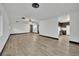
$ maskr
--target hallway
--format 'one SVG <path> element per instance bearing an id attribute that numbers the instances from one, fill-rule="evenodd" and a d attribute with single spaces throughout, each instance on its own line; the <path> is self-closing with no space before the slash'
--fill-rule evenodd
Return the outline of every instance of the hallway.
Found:
<path id="1" fill-rule="evenodd" d="M 2 56 L 69 56 L 74 55 L 72 56 L 79 55 L 79 45 L 70 43 L 68 41 L 68 37 L 66 36 L 62 36 L 58 39 L 60 40 L 57 40 L 53 39 L 40 36 L 37 34 L 32 33 L 29 33 L 25 34 L 21 34 L 11 35 L 3 51 Z"/>

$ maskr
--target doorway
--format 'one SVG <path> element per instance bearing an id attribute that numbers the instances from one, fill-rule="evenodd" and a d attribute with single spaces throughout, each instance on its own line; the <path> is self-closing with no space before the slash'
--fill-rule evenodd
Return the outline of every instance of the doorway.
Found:
<path id="1" fill-rule="evenodd" d="M 34 33 L 39 34 L 39 25 L 37 24 L 31 24 L 30 27 L 30 33 Z"/>
<path id="2" fill-rule="evenodd" d="M 68 46 L 69 47 L 70 34 L 70 15 L 63 15 L 65 16 L 60 16 L 58 19 L 58 34 L 59 40 L 58 45 L 60 48 L 61 49 L 65 50 L 69 50 Z"/>
<path id="3" fill-rule="evenodd" d="M 58 25 L 60 29 L 59 32 L 59 36 L 62 35 L 69 35 L 69 30 L 70 22 L 58 22 Z"/>
<path id="4" fill-rule="evenodd" d="M 33 25 L 30 25 L 30 33 L 33 33 Z"/>
<path id="5" fill-rule="evenodd" d="M 37 26 L 37 34 L 39 34 L 39 23 Z"/>
<path id="6" fill-rule="evenodd" d="M 68 13 L 67 15 L 61 16 L 58 18 L 58 36 L 65 35 L 69 36 L 70 34 L 70 15 Z"/>

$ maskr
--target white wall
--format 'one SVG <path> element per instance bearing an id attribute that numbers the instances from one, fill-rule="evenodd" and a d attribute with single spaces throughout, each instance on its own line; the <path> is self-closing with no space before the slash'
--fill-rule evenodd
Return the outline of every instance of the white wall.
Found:
<path id="1" fill-rule="evenodd" d="M 8 38 L 10 33 L 9 32 L 10 29 L 9 24 L 8 17 L 6 12 L 2 4 L 0 4 L 0 10 L 1 14 L 3 17 L 3 34 L 0 38 L 0 52 L 1 52 Z"/>
<path id="2" fill-rule="evenodd" d="M 70 23 L 71 21 L 70 26 L 70 35 L 71 39 L 70 40 L 72 41 L 79 42 L 79 12 L 75 12 L 70 14 L 70 21 L 71 19 Z"/>
<path id="3" fill-rule="evenodd" d="M 29 24 L 25 23 L 27 22 L 23 23 L 24 22 L 18 23 L 20 22 L 16 23 L 16 22 L 12 24 L 12 27 L 11 34 L 20 33 L 28 33 L 29 31 Z"/>
<path id="4" fill-rule="evenodd" d="M 13 21 L 9 21 L 11 22 L 11 34 L 22 33 L 26 33 L 30 32 L 30 25 L 29 21 L 26 21 L 30 19 L 25 20 L 23 19 L 18 19 L 20 20 L 15 21 L 17 20 Z M 33 32 L 37 33 L 37 23 L 33 23 L 32 26 L 33 24 Z"/>
<path id="5" fill-rule="evenodd" d="M 51 19 L 40 21 L 39 26 L 39 34 L 42 35 L 53 37 L 58 38 L 58 22 L 57 18 L 53 18 L 55 19 Z"/>
<path id="6" fill-rule="evenodd" d="M 70 15 L 69 14 L 65 14 L 63 15 L 58 17 L 58 22 L 69 22 L 70 20 Z"/>
<path id="7" fill-rule="evenodd" d="M 3 18 L 0 14 L 0 38 L 3 34 Z"/>

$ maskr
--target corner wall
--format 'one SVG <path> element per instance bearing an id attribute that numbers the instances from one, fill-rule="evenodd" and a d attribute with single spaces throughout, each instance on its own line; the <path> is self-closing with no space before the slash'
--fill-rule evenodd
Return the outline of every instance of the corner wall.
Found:
<path id="1" fill-rule="evenodd" d="M 9 20 L 8 22 L 8 17 L 3 5 L 1 3 L 0 6 L 0 10 L 1 14 L 3 17 L 3 34 L 0 38 L 0 54 L 2 50 L 10 34 L 9 29 L 10 31 Z"/>
<path id="2" fill-rule="evenodd" d="M 58 19 L 57 18 L 53 18 L 55 19 L 45 20 L 40 21 L 39 26 L 39 34 L 42 35 L 53 37 L 58 38 L 58 29 L 57 31 L 58 27 Z M 70 29 L 68 33 L 69 35 L 70 33 L 70 41 L 77 42 L 79 43 L 79 11 L 77 11 L 75 12 L 69 13 L 70 17 Z"/>

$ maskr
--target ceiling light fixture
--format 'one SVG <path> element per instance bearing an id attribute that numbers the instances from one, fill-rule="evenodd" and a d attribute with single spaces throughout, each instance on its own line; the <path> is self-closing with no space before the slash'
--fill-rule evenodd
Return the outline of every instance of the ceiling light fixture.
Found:
<path id="1" fill-rule="evenodd" d="M 32 6 L 34 8 L 39 8 L 39 4 L 37 3 L 33 3 Z"/>
<path id="2" fill-rule="evenodd" d="M 22 19 L 25 19 L 25 17 L 22 17 Z"/>

